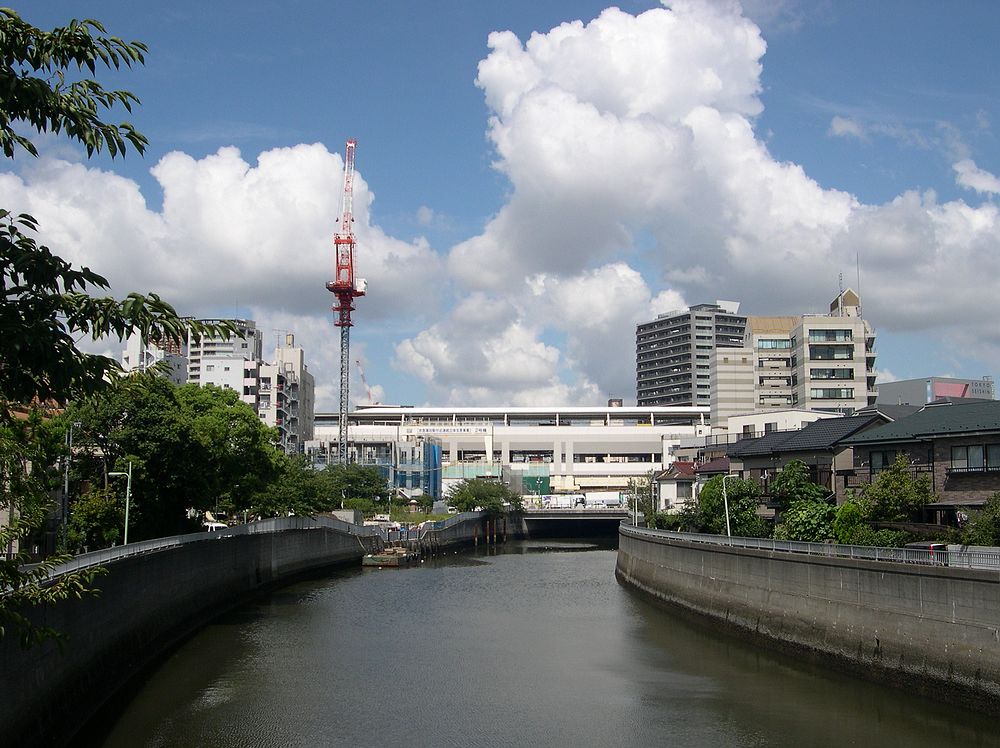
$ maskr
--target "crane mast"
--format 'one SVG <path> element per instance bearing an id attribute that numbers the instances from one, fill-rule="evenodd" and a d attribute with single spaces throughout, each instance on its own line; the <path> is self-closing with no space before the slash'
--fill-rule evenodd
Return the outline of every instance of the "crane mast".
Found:
<path id="1" fill-rule="evenodd" d="M 334 325 L 340 328 L 340 372 L 338 464 L 348 463 L 348 419 L 350 352 L 350 329 L 352 325 L 351 313 L 355 309 L 353 300 L 366 294 L 366 280 L 354 277 L 354 253 L 356 242 L 353 227 L 353 186 L 356 140 L 351 138 L 346 142 L 344 166 L 344 185 L 339 229 L 334 236 L 335 262 L 335 280 L 326 283 L 326 288 L 336 296 L 336 302 L 332 309 L 336 314 Z"/>

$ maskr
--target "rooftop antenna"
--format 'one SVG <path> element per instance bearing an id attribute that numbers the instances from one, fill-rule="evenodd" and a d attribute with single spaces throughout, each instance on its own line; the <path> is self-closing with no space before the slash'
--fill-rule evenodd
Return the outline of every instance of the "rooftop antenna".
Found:
<path id="1" fill-rule="evenodd" d="M 860 254 L 859 250 L 856 254 L 857 280 L 858 290 L 857 289 L 858 301 L 858 317 L 863 318 L 862 304 L 861 283 L 860 260 Z"/>

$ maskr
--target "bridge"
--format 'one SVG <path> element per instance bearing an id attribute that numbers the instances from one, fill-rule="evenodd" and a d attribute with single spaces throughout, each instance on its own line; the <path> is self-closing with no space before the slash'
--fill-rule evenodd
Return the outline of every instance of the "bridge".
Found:
<path id="1" fill-rule="evenodd" d="M 595 537 L 600 536 L 617 537 L 619 524 L 624 520 L 631 519 L 631 513 L 624 507 L 577 507 L 573 508 L 525 508 L 522 513 L 525 535 L 530 538 L 543 537 Z"/>

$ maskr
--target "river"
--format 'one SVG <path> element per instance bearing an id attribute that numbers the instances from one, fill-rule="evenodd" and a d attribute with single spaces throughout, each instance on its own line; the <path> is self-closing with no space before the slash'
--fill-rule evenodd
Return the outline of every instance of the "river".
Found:
<path id="1" fill-rule="evenodd" d="M 92 729 L 87 741 L 110 748 L 145 746 L 489 746 L 906 746 L 1000 746 L 994 720 L 801 662 L 701 628 L 619 585 L 614 576 L 616 551 L 583 541 L 520 541 L 495 550 L 466 551 L 428 560 L 414 569 L 343 569 L 266 594 L 215 621 L 174 652 L 140 687 L 109 730 Z"/>

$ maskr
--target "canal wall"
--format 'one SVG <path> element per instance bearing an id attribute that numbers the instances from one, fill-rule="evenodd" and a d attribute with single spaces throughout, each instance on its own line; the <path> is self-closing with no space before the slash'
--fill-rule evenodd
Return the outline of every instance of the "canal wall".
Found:
<path id="1" fill-rule="evenodd" d="M 303 573 L 341 563 L 356 563 L 377 540 L 368 528 L 355 528 L 335 520 L 288 518 L 241 526 L 232 533 L 209 533 L 137 543 L 102 553 L 109 556 L 135 550 L 135 554 L 103 561 L 100 553 L 76 557 L 73 566 L 85 566 L 88 559 L 104 566 L 108 572 L 95 580 L 100 595 L 68 600 L 28 611 L 29 618 L 37 625 L 51 627 L 67 636 L 62 648 L 50 641 L 22 651 L 14 635 L 0 640 L 0 746 L 59 745 L 68 743 L 82 726 L 131 679 L 137 676 L 176 642 L 255 591 L 290 580 Z"/>
<path id="2" fill-rule="evenodd" d="M 620 532 L 616 574 L 620 581 L 668 603 L 783 650 L 815 655 L 819 659 L 934 697 L 1000 714 L 1000 571 L 854 558 L 823 557 L 790 552 L 686 541 L 677 535 L 623 526 Z"/>
<path id="3" fill-rule="evenodd" d="M 463 546 L 488 545 L 528 537 L 523 517 L 519 513 L 498 517 L 488 517 L 485 512 L 464 512 L 434 524 L 421 533 L 418 545 L 423 552 L 433 553 L 439 550 Z"/>

